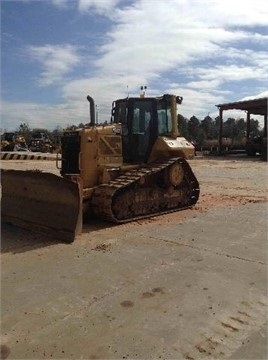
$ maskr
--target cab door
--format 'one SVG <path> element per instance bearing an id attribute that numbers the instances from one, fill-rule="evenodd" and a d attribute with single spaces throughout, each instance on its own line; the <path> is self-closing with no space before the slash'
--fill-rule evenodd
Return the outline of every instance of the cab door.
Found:
<path id="1" fill-rule="evenodd" d="M 129 99 L 128 110 L 128 117 L 127 126 L 128 134 L 123 134 L 123 156 L 125 153 L 126 161 L 131 162 L 144 162 L 146 163 L 149 157 L 152 146 L 157 136 L 156 109 L 156 103 L 154 99 L 148 98 L 135 98 Z"/>
<path id="2" fill-rule="evenodd" d="M 113 122 L 122 124 L 122 145 L 123 159 L 125 163 L 136 163 L 147 162 L 153 145 L 157 137 L 158 132 L 157 117 L 157 106 L 155 98 L 127 98 L 129 99 L 117 100 L 115 103 L 113 114 L 114 118 Z"/>

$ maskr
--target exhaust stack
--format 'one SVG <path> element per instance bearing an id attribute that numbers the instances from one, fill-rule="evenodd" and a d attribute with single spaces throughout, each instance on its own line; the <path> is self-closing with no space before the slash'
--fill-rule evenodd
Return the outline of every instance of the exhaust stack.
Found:
<path id="1" fill-rule="evenodd" d="M 90 126 L 94 126 L 96 124 L 95 117 L 95 105 L 94 101 L 92 97 L 88 95 L 87 98 L 88 102 L 89 100 L 90 106 Z"/>

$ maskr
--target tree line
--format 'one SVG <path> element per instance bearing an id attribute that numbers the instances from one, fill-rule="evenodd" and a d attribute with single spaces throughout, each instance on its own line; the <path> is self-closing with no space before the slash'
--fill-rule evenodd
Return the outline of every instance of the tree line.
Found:
<path id="1" fill-rule="evenodd" d="M 214 119 L 208 116 L 201 120 L 194 116 L 189 119 L 180 114 L 178 116 L 178 127 L 181 136 L 192 142 L 201 146 L 208 140 L 216 140 L 219 136 L 220 119 L 218 116 Z M 231 139 L 233 141 L 242 141 L 246 135 L 246 121 L 242 118 L 239 119 L 229 118 L 223 122 L 223 137 Z M 38 131 L 46 133 L 51 139 L 61 136 L 64 130 L 58 125 L 53 131 L 42 128 L 35 128 L 31 129 L 27 123 L 21 123 L 16 130 L 20 134 L 25 137 L 26 141 L 29 141 L 33 133 Z M 250 119 L 250 134 L 252 137 L 261 135 L 260 125 L 258 120 Z M 74 129 L 85 127 L 85 124 L 81 123 L 79 124 L 66 127 Z"/>
<path id="2" fill-rule="evenodd" d="M 195 115 L 188 119 L 179 114 L 178 117 L 178 126 L 181 136 L 182 136 L 200 146 L 202 146 L 208 140 L 215 140 L 219 138 L 220 119 L 221 118 L 217 117 L 213 119 L 208 115 L 202 120 L 198 119 Z M 246 122 L 243 118 L 237 119 L 229 118 L 223 122 L 223 131 L 222 135 L 224 138 L 228 138 L 234 141 L 241 141 L 245 138 L 246 134 Z M 254 137 L 261 135 L 260 125 L 258 120 L 250 119 L 250 136 Z"/>

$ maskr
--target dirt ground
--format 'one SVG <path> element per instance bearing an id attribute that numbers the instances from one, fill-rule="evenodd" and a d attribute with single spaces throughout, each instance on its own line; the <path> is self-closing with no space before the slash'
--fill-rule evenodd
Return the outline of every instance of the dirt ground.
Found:
<path id="1" fill-rule="evenodd" d="M 193 216 L 193 213 L 203 213 L 215 207 L 225 207 L 229 205 L 243 205 L 249 203 L 267 202 L 268 196 L 268 189 L 267 184 L 268 172 L 267 163 L 262 161 L 258 158 L 249 158 L 243 155 L 237 156 L 233 156 L 226 157 L 197 157 L 189 162 L 199 182 L 200 188 L 200 195 L 198 203 L 191 209 L 151 218 L 121 225 L 114 226 L 98 220 L 94 219 L 94 222 L 85 224 L 86 231 L 104 228 L 112 226 L 113 230 L 118 227 L 120 230 L 131 228 L 139 225 L 152 223 L 155 225 L 160 225 L 180 221 L 189 216 Z M 50 172 L 60 176 L 60 170 L 56 168 L 54 161 L 33 161 L 15 160 L 13 161 L 2 161 L 1 168 L 6 169 L 29 170 L 40 170 L 44 172 Z"/>
<path id="2" fill-rule="evenodd" d="M 180 359 L 267 359 L 266 329 L 267 307 L 267 259 L 266 255 L 267 225 L 267 163 L 255 158 L 229 156 L 220 158 L 197 157 L 189 162 L 200 184 L 200 198 L 197 204 L 191 209 L 120 225 L 95 220 L 84 225 L 83 234 L 71 245 L 62 244 L 46 238 L 40 234 L 17 228 L 7 224 L 2 224 L 1 256 L 2 318 L 2 358 L 17 359 L 38 359 L 42 358 L 81 359 L 155 358 Z M 1 168 L 28 169 L 38 169 L 59 174 L 54 161 L 2 161 Z"/>

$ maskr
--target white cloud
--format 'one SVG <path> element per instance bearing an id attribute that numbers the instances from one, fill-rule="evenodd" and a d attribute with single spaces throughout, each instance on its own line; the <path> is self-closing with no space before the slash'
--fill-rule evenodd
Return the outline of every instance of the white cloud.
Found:
<path id="1" fill-rule="evenodd" d="M 113 17 L 115 24 L 109 33 L 106 44 L 100 47 L 100 55 L 95 63 L 98 70 L 95 76 L 90 79 L 77 80 L 68 84 L 64 88 L 64 94 L 68 99 L 71 93 L 79 94 L 83 88 L 91 88 L 101 102 L 106 103 L 106 107 L 110 106 L 111 100 L 117 98 L 128 83 L 137 96 L 139 85 L 145 84 L 149 86 L 148 91 L 153 95 L 159 95 L 169 88 L 175 92 L 177 86 L 169 87 L 167 82 L 181 82 L 185 75 L 190 76 L 193 80 L 178 88 L 179 92 L 185 99 L 184 103 L 187 114 L 207 113 L 208 107 L 214 109 L 215 104 L 224 101 L 224 97 L 231 92 L 221 90 L 220 86 L 227 82 L 247 80 L 260 80 L 265 79 L 265 52 L 259 53 L 253 50 L 239 50 L 234 46 L 238 45 L 243 41 L 267 41 L 266 37 L 249 31 L 228 28 L 231 23 L 248 24 L 250 20 L 241 18 L 239 8 L 235 7 L 231 22 L 229 13 L 225 14 L 225 5 L 220 1 L 185 1 L 171 0 L 167 2 L 159 1 L 141 0 L 130 6 L 115 11 Z M 261 10 L 257 11 L 254 1 L 246 1 L 245 8 L 249 11 L 253 11 L 252 23 L 262 23 Z M 222 65 L 200 66 L 200 60 L 204 62 L 224 61 Z M 165 79 L 165 74 L 172 69 L 176 79 Z M 160 84 L 158 89 L 149 87 L 152 82 Z M 240 64 L 232 63 L 233 59 Z M 208 17 L 208 12 L 213 18 Z M 223 6 L 223 12 L 219 6 Z"/>
<path id="2" fill-rule="evenodd" d="M 138 81 L 143 78 L 148 84 L 161 76 L 165 72 L 179 68 L 187 70 L 187 65 L 205 59 L 211 60 L 230 53 L 229 57 L 234 56 L 238 59 L 235 47 L 227 48 L 228 44 L 256 38 L 264 40 L 265 36 L 228 28 L 231 16 L 233 23 L 244 25 L 249 23 L 249 17 L 253 23 L 262 24 L 263 20 L 262 11 L 266 2 L 260 0 L 260 9 L 253 0 L 245 0 L 243 7 L 232 4 L 227 0 L 229 7 L 220 0 L 207 1 L 181 0 L 170 0 L 166 2 L 158 0 L 140 0 L 131 5 L 121 8 L 115 8 L 121 0 L 77 0 L 81 12 L 91 9 L 99 11 L 114 9 L 113 14 L 114 25 L 107 36 L 107 42 L 99 48 L 98 57 L 94 64 L 98 70 L 99 81 L 106 87 L 108 82 L 117 83 L 119 79 L 129 77 Z M 40 83 L 46 85 L 53 83 L 67 73 L 69 66 L 79 62 L 75 51 L 65 48 L 51 50 L 47 46 L 38 48 L 34 52 L 35 57 L 41 62 L 44 68 Z M 239 70 L 239 66 L 230 65 L 234 67 L 229 69 L 219 67 L 210 72 L 210 79 L 214 76 L 220 76 L 222 70 L 226 71 L 230 79 L 233 74 L 235 79 L 249 78 L 248 71 L 250 67 Z M 248 57 L 259 62 L 254 69 L 265 62 L 265 54 L 260 58 L 252 50 Z M 245 61 L 245 53 L 241 51 L 239 55 Z M 65 0 L 52 0 L 62 4 Z M 248 12 L 252 13 L 251 17 L 244 14 Z M 50 60 L 45 56 L 50 52 Z M 200 80 L 208 80 L 203 75 Z M 106 76 L 106 83 L 101 80 Z M 256 74 L 265 72 L 258 70 Z M 226 13 L 226 9 L 233 10 Z"/>
<path id="3" fill-rule="evenodd" d="M 199 22 L 206 24 L 210 27 L 232 27 L 261 25 L 266 26 L 267 24 L 267 19 L 268 5 L 266 0 L 244 0 L 242 4 L 240 1 L 228 0 L 170 0 L 166 3 L 171 12 L 181 14 L 186 20 L 190 20 L 194 23 Z M 150 0 L 143 0 L 149 3 L 153 2 Z M 157 0 L 156 3 L 161 2 Z"/>
<path id="4" fill-rule="evenodd" d="M 170 0 L 164 3 L 163 0 L 133 0 L 131 3 L 135 5 L 130 7 L 131 1 L 121 0 L 50 0 L 52 4 L 58 7 L 68 6 L 68 4 L 76 3 L 79 11 L 82 12 L 93 11 L 116 19 L 117 15 L 110 13 L 120 4 L 133 11 L 134 6 L 136 9 L 147 6 L 150 10 L 149 16 L 153 19 L 155 12 L 155 6 L 163 5 L 167 10 L 163 15 L 163 20 L 165 20 L 165 16 L 167 12 L 173 14 L 177 13 L 187 21 L 191 20 L 193 24 L 201 22 L 214 26 L 249 26 L 260 25 L 267 26 L 267 21 L 268 5 L 266 0 L 244 0 L 242 6 L 240 1 L 228 0 Z"/>
<path id="5" fill-rule="evenodd" d="M 111 113 L 111 106 L 113 101 L 119 98 L 126 98 L 130 93 L 130 96 L 139 96 L 139 90 L 136 84 L 143 84 L 146 82 L 143 76 L 122 75 L 119 76 L 112 79 L 107 77 L 106 75 L 87 78 L 71 81 L 67 83 L 63 86 L 63 97 L 67 103 L 80 103 L 80 107 L 84 107 L 87 95 L 89 95 L 93 97 L 98 108 L 100 122 L 109 121 Z"/>
<path id="6" fill-rule="evenodd" d="M 268 91 L 266 91 L 268 90 L 264 91 L 260 93 L 255 95 L 242 98 L 241 101 L 248 100 L 263 98 L 267 97 L 268 99 Z"/>
<path id="7" fill-rule="evenodd" d="M 78 7 L 79 11 L 84 12 L 91 10 L 91 9 L 96 11 L 96 12 L 101 14 L 105 14 L 109 15 L 111 10 L 122 0 L 78 0 Z"/>
<path id="8" fill-rule="evenodd" d="M 136 0 L 131 3 L 120 0 L 77 0 L 75 3 L 79 11 L 85 15 L 95 13 L 107 16 L 112 22 L 108 33 L 102 35 L 106 42 L 94 54 L 95 62 L 89 47 L 88 58 L 82 61 L 91 65 L 90 70 L 95 76 L 85 74 L 70 80 L 68 76 L 75 66 L 79 65 L 80 60 L 77 47 L 69 45 L 57 45 L 31 46 L 28 50 L 32 58 L 40 63 L 42 70 L 39 80 L 41 86 L 60 84 L 64 104 L 55 106 L 32 104 L 20 104 L 21 112 L 41 125 L 42 117 L 45 125 L 50 120 L 52 126 L 55 115 L 60 124 L 64 122 L 73 123 L 87 122 L 88 105 L 85 97 L 89 94 L 95 98 L 100 114 L 100 121 L 109 120 L 112 100 L 130 95 L 138 95 L 140 85 L 148 85 L 148 95 L 161 95 L 161 93 L 172 92 L 185 97 L 181 109 L 183 115 L 189 117 L 193 115 L 204 117 L 209 112 L 218 115 L 214 105 L 234 100 L 237 93 L 232 93 L 231 87 L 222 89 L 223 84 L 250 80 L 255 82 L 260 81 L 260 92 L 267 77 L 267 54 L 264 48 L 268 36 L 257 32 L 253 27 L 267 25 L 267 0 L 244 0 L 242 4 L 233 0 Z M 68 0 L 52 0 L 56 6 L 68 6 Z M 10 104 L 4 104 L 12 114 L 16 113 Z M 169 77 L 168 71 L 172 71 L 172 77 Z M 248 92 L 250 96 L 252 90 L 249 87 Z"/>
<path id="9" fill-rule="evenodd" d="M 243 0 L 243 2 L 231 0 L 214 0 L 196 1 L 194 0 L 190 1 L 184 0 L 191 6 L 196 5 L 195 12 L 200 12 L 202 20 L 207 22 L 212 25 L 236 26 L 249 26 L 260 25 L 267 26 L 267 19 L 268 5 L 266 0 Z"/>
<path id="10" fill-rule="evenodd" d="M 222 102 L 227 91 L 217 90 L 212 92 L 210 88 L 201 88 L 188 87 L 184 84 L 181 84 L 176 87 L 174 83 L 172 88 L 167 89 L 167 92 L 176 94 L 177 95 L 183 96 L 183 103 L 179 106 L 178 111 L 184 116 L 188 119 L 194 115 L 201 119 L 210 114 L 210 116 L 218 116 L 217 111 L 215 105 Z"/>
<path id="11" fill-rule="evenodd" d="M 210 90 L 217 89 L 219 86 L 221 82 L 221 80 L 219 79 L 212 79 L 214 80 L 209 80 L 191 81 L 186 84 L 187 88 L 196 89 L 200 90 L 201 89 L 208 91 Z"/>
<path id="12" fill-rule="evenodd" d="M 70 72 L 73 68 L 73 67 L 79 63 L 79 57 L 77 54 L 77 48 L 72 45 L 50 45 L 49 44 L 42 46 L 29 46 L 27 49 L 28 54 L 32 59 L 37 61 L 41 64 L 42 70 L 40 77 L 38 80 L 39 85 L 44 86 L 53 85 L 51 84 L 57 83 L 62 80 L 64 76 Z"/>
<path id="13" fill-rule="evenodd" d="M 266 81 L 266 76 L 267 72 L 263 68 L 250 66 L 240 65 L 218 65 L 213 68 L 196 68 L 195 71 L 196 75 L 203 80 L 212 81 L 217 80 L 221 83 L 231 81 L 235 81 L 250 80 L 250 79 L 255 80 L 262 80 Z"/>
<path id="14" fill-rule="evenodd" d="M 29 103 L 21 102 L 23 103 L 15 103 L 7 101 L 2 101 L 1 108 L 1 115 L 2 119 L 8 119 L 8 124 L 6 121 L 2 122 L 1 126 L 4 130 L 11 131 L 17 129 L 21 123 L 28 123 L 31 128 L 45 128 L 52 130 L 59 126 L 63 128 L 69 125 L 89 122 L 88 107 L 86 100 L 82 103 L 76 102 L 53 105 L 49 104 Z"/>
<path id="15" fill-rule="evenodd" d="M 114 18 L 116 24 L 110 32 L 106 44 L 100 47 L 100 55 L 96 65 L 101 73 L 108 73 L 114 76 L 122 73 L 135 75 L 142 72 L 149 81 L 162 73 L 185 65 L 193 61 L 217 58 L 229 43 L 247 41 L 251 34 L 243 31 L 233 30 L 213 25 L 214 21 L 204 21 L 204 7 L 201 12 L 201 2 L 188 2 L 172 0 L 168 2 L 154 1 L 152 7 L 152 1 L 142 0 L 132 6 L 116 11 Z M 206 5 L 209 7 L 210 2 Z"/>

